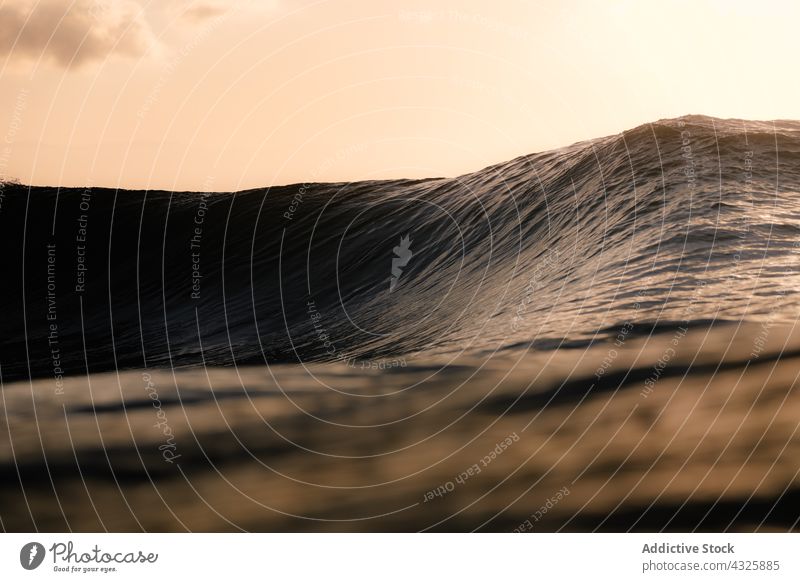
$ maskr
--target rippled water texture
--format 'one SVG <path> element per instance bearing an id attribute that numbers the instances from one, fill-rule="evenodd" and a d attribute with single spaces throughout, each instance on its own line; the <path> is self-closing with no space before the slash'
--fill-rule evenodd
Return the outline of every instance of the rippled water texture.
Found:
<path id="1" fill-rule="evenodd" d="M 800 123 L 723 120 L 693 116 L 644 125 L 625 133 L 523 157 L 457 178 L 300 185 L 215 194 L 38 188 L 6 184 L 0 217 L 4 256 L 0 352 L 3 386 L 0 437 L 0 515 L 4 529 L 229 530 L 709 530 L 796 529 L 800 513 L 796 322 L 800 284 Z"/>

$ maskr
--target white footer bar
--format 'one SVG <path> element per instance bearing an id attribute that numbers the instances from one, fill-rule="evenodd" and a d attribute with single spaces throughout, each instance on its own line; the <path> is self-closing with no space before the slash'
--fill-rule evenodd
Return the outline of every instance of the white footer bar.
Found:
<path id="1" fill-rule="evenodd" d="M 32 534 L 0 534 L 0 580 L 163 580 L 195 575 L 204 580 L 249 580 L 402 581 L 453 580 L 457 581 L 586 579 L 631 580 L 800 580 L 800 538 L 792 534 L 305 534 Z"/>

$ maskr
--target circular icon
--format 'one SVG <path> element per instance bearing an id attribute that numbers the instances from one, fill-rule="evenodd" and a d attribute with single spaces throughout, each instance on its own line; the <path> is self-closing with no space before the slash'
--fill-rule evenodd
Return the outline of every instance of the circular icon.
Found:
<path id="1" fill-rule="evenodd" d="M 45 557 L 45 549 L 43 545 L 37 542 L 30 542 L 23 546 L 20 552 L 20 562 L 23 568 L 27 570 L 32 570 L 41 565 Z"/>

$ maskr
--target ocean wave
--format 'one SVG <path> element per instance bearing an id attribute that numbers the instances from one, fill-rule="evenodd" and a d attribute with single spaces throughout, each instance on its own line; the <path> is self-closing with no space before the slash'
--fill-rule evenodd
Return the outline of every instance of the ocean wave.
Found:
<path id="1" fill-rule="evenodd" d="M 798 231 L 800 227 L 800 122 L 757 122 L 690 116 L 647 124 L 624 133 L 522 157 L 456 178 L 280 186 L 232 193 L 202 193 L 4 186 L 0 225 L 6 257 L 1 298 L 6 310 L 0 329 L 3 379 L 73 375 L 127 368 L 325 361 L 422 362 L 429 357 L 460 353 L 480 355 L 511 348 L 540 350 L 608 339 L 606 331 L 627 324 L 657 326 L 659 321 L 795 321 L 798 305 Z"/>

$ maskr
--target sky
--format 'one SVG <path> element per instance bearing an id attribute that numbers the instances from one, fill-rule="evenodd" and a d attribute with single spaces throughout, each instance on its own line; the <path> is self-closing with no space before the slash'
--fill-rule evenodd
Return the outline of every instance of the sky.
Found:
<path id="1" fill-rule="evenodd" d="M 208 191 L 227 191 L 289 183 L 461 175 L 504 160 L 614 133 L 663 118 L 695 114 L 754 119 L 800 119 L 800 78 L 797 74 L 799 3 L 731 0 L 654 1 L 512 0 L 504 2 L 440 1 L 427 2 L 272 0 L 0 0 L 0 177 L 38 185 L 91 186 Z"/>

